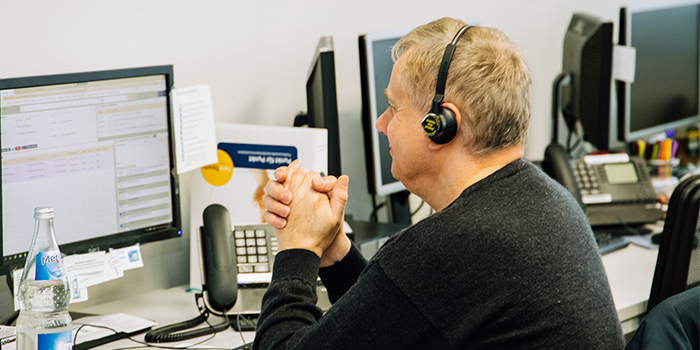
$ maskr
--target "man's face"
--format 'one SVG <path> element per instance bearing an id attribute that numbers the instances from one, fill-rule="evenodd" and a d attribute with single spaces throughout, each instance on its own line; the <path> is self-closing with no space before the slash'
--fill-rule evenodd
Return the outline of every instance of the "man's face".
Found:
<path id="1" fill-rule="evenodd" d="M 408 95 L 397 79 L 402 70 L 402 58 L 406 55 L 402 55 L 395 63 L 392 72 L 389 85 L 385 91 L 389 104 L 385 111 L 378 119 L 376 123 L 377 130 L 388 137 L 392 159 L 391 171 L 393 176 L 408 186 L 408 183 L 421 173 L 426 162 L 426 144 L 430 140 L 423 134 L 420 123 L 426 113 L 416 109 L 410 102 Z"/>

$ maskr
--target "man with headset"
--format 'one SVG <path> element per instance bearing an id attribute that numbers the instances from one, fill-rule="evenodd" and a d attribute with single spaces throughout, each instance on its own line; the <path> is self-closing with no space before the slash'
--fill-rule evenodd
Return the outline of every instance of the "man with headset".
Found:
<path id="1" fill-rule="evenodd" d="M 348 176 L 324 178 L 300 168 L 298 161 L 276 171 L 277 181 L 268 182 L 264 199 L 266 220 L 275 227 L 280 251 L 276 255 L 271 283 L 263 299 L 254 349 L 622 349 L 625 345 L 605 273 L 586 216 L 568 191 L 522 158 L 530 119 L 530 78 L 526 62 L 516 46 L 499 31 L 490 28 L 465 26 L 462 21 L 444 18 L 416 28 L 400 40 L 392 50 L 395 63 L 386 93 L 390 105 L 378 120 L 375 127 L 389 138 L 392 156 L 392 174 L 438 212 L 393 236 L 368 263 L 343 232 L 343 214 L 348 195 Z M 334 305 L 323 315 L 316 306 L 315 281 L 319 274 Z"/>

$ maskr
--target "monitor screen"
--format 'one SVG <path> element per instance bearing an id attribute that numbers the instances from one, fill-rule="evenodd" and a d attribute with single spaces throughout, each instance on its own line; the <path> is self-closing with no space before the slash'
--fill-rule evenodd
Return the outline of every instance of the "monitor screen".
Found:
<path id="1" fill-rule="evenodd" d="M 309 70 L 306 86 L 307 106 L 307 121 L 309 127 L 326 128 L 328 132 L 328 175 L 341 176 L 341 166 L 338 113 L 337 102 L 333 42 L 332 37 L 321 37 L 318 44 L 315 55 Z"/>
<path id="2" fill-rule="evenodd" d="M 380 195 L 388 195 L 406 190 L 404 185 L 393 177 L 391 173 L 392 160 L 387 137 L 379 133 L 375 127 L 376 121 L 389 105 L 384 93 L 389 83 L 394 62 L 391 56 L 391 48 L 402 37 L 408 33 L 411 29 L 401 29 L 388 31 L 370 33 L 359 37 L 359 44 L 361 75 L 362 101 L 362 116 L 365 145 L 366 163 L 368 178 L 368 188 L 370 193 Z"/>
<path id="3" fill-rule="evenodd" d="M 699 6 L 697 1 L 670 2 L 666 1 L 627 6 L 621 9 L 620 43 L 636 48 L 636 66 L 634 83 L 621 84 L 620 115 L 620 138 L 628 142 L 632 142 L 639 138 L 643 138 L 664 130 L 686 126 L 698 122 L 699 108 L 698 103 L 700 92 L 699 87 L 699 29 L 698 24 Z"/>
<path id="4" fill-rule="evenodd" d="M 46 206 L 55 208 L 55 232 L 62 253 L 69 254 L 123 247 L 181 235 L 178 180 L 174 168 L 172 129 L 170 120 L 169 95 L 173 82 L 172 66 L 141 68 L 0 80 L 0 146 L 2 166 L 1 177 L 0 273 L 8 273 L 12 268 L 22 268 L 33 236 L 34 223 L 33 212 L 35 207 Z"/>

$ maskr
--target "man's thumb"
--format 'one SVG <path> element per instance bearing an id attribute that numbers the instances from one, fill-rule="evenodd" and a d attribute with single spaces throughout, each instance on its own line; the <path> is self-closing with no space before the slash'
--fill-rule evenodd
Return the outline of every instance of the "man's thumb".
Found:
<path id="1" fill-rule="evenodd" d="M 338 178 L 332 191 L 331 202 L 331 207 L 334 215 L 338 218 L 342 218 L 344 214 L 344 210 L 348 199 L 348 188 L 349 178 L 347 175 L 343 175 Z"/>

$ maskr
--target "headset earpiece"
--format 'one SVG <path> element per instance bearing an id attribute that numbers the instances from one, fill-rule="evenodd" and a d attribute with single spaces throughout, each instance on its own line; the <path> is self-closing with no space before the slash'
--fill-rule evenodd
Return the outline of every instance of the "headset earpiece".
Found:
<path id="1" fill-rule="evenodd" d="M 450 142 L 456 135 L 458 128 L 455 114 L 450 108 L 441 107 L 439 114 L 431 113 L 427 114 L 423 119 L 421 125 L 424 133 L 434 142 L 438 144 L 445 144 Z"/>
<path id="2" fill-rule="evenodd" d="M 434 142 L 440 144 L 446 144 L 453 140 L 457 133 L 458 129 L 455 113 L 450 109 L 441 106 L 444 95 L 447 74 L 456 45 L 460 38 L 471 26 L 466 24 L 458 32 L 452 40 L 447 46 L 440 65 L 436 85 L 436 93 L 432 104 L 431 111 L 422 119 L 421 126 L 424 133 Z"/>

